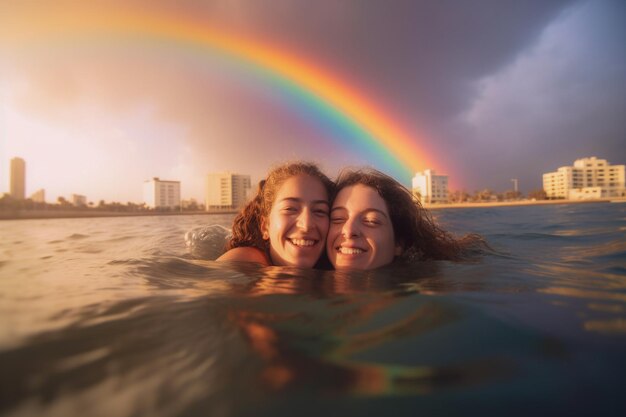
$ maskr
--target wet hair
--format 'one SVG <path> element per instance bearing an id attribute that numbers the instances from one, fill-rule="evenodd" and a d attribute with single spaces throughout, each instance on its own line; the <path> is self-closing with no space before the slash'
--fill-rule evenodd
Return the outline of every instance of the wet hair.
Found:
<path id="1" fill-rule="evenodd" d="M 267 221 L 278 191 L 284 182 L 293 176 L 306 175 L 320 180 L 326 190 L 329 200 L 334 196 L 334 184 L 315 164 L 308 162 L 289 162 L 272 168 L 265 179 L 260 181 L 255 196 L 240 212 L 233 221 L 232 236 L 226 245 L 226 251 L 238 247 L 255 247 L 266 252 L 270 243 L 263 239 L 261 227 L 263 220 Z"/>
<path id="2" fill-rule="evenodd" d="M 360 184 L 374 189 L 386 203 L 395 236 L 395 243 L 403 249 L 399 259 L 408 261 L 419 260 L 462 260 L 469 254 L 478 251 L 487 244 L 479 234 L 469 234 L 460 238 L 455 237 L 438 226 L 429 213 L 412 194 L 408 189 L 393 178 L 379 171 L 367 168 L 358 170 L 345 170 L 340 173 L 336 182 L 336 193 L 347 187 Z"/>

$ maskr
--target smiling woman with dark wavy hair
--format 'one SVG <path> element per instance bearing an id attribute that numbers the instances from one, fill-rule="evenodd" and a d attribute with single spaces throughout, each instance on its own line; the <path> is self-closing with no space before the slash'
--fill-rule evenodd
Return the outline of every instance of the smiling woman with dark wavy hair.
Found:
<path id="1" fill-rule="evenodd" d="M 427 211 L 413 197 L 408 189 L 391 177 L 373 169 L 343 170 L 336 182 L 336 195 L 331 208 L 331 222 L 327 240 L 327 254 L 333 266 L 338 269 L 372 269 L 389 264 L 397 260 L 461 260 L 472 250 L 486 247 L 485 239 L 475 234 L 470 234 L 460 238 L 456 238 L 438 226 Z"/>

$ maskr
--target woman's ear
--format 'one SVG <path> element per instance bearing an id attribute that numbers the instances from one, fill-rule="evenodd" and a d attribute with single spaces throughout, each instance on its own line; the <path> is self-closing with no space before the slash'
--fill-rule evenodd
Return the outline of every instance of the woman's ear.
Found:
<path id="1" fill-rule="evenodd" d="M 402 255 L 403 251 L 403 249 L 402 245 L 396 245 L 394 250 L 394 254 L 395 256 L 399 256 Z"/>

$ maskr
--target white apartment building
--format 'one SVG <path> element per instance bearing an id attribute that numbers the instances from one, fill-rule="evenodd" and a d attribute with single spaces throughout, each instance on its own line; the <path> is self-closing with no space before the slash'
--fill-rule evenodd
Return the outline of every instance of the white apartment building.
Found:
<path id="1" fill-rule="evenodd" d="M 207 178 L 206 197 L 205 207 L 207 211 L 214 209 L 237 209 L 243 206 L 248 200 L 251 190 L 251 180 L 249 175 L 245 175 L 228 172 L 221 172 L 219 173 L 210 173 Z"/>
<path id="2" fill-rule="evenodd" d="M 576 160 L 573 166 L 560 167 L 557 171 L 543 174 L 543 187 L 548 198 L 581 199 L 620 197 L 626 196 L 625 179 L 625 165 L 610 165 L 606 160 L 595 157 L 589 157 Z"/>
<path id="3" fill-rule="evenodd" d="M 417 197 L 422 203 L 448 203 L 448 175 L 436 175 L 435 170 L 427 169 L 422 172 L 417 172 L 412 181 L 412 189 L 413 195 Z"/>
<path id="4" fill-rule="evenodd" d="M 148 208 L 157 209 L 176 209 L 180 207 L 181 202 L 180 181 L 173 181 L 161 180 L 155 176 L 153 179 L 144 182 L 143 191 L 143 201 Z"/>

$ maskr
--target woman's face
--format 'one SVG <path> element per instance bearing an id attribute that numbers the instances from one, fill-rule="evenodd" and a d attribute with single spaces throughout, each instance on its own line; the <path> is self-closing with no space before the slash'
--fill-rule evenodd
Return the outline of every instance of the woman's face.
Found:
<path id="1" fill-rule="evenodd" d="M 392 262 L 395 256 L 401 254 L 401 248 L 396 245 L 393 228 L 386 203 L 375 189 L 361 184 L 357 184 L 342 189 L 338 194 L 333 204 L 330 217 L 331 221 L 327 242 L 327 251 L 330 261 L 336 269 L 354 269 L 365 270 L 372 269 L 386 265 Z"/>
<path id="2" fill-rule="evenodd" d="M 327 190 L 319 179 L 306 175 L 298 175 L 288 179 L 280 186 L 268 217 L 263 223 L 262 230 L 264 239 L 270 239 L 270 257 L 274 265 L 289 265 L 308 268 L 313 267 L 320 257 L 324 249 L 329 225 L 329 207 Z"/>

